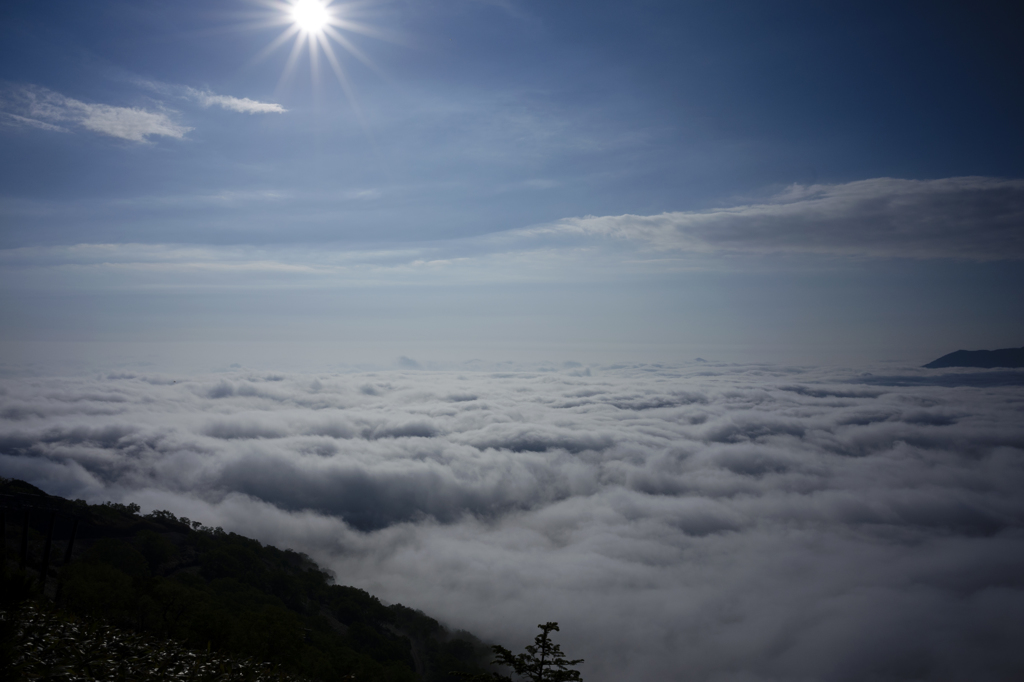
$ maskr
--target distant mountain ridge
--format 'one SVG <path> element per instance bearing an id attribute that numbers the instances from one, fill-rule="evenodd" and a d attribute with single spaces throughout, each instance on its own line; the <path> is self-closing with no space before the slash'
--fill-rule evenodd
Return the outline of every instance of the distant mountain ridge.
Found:
<path id="1" fill-rule="evenodd" d="M 926 368 L 971 367 L 978 368 L 1019 368 L 1024 367 L 1024 347 L 993 350 L 981 350 L 975 351 L 959 350 L 941 357 L 922 366 Z"/>

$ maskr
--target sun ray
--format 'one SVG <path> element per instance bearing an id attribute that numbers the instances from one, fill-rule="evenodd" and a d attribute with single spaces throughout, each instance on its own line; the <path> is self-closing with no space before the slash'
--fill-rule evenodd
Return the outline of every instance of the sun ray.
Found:
<path id="1" fill-rule="evenodd" d="M 351 98 L 351 92 L 349 83 L 346 75 L 329 42 L 324 40 L 323 45 L 325 52 L 325 56 L 341 86 L 347 95 Z"/>
<path id="2" fill-rule="evenodd" d="M 369 139 L 373 141 L 372 131 L 355 97 L 347 76 L 330 42 L 326 36 L 320 36 L 321 45 L 324 50 L 324 54 L 344 93 L 360 126 Z"/>
<path id="3" fill-rule="evenodd" d="M 253 65 L 267 58 L 271 53 L 275 51 L 287 42 L 299 32 L 298 28 L 294 26 L 290 26 L 268 45 L 249 61 L 249 65 Z"/>
<path id="4" fill-rule="evenodd" d="M 361 62 L 372 69 L 378 72 L 378 67 L 371 61 L 367 55 L 353 44 L 343 35 L 332 27 L 327 27 L 323 33 L 333 39 Z"/>
<path id="5" fill-rule="evenodd" d="M 284 69 L 278 83 L 278 89 L 283 88 L 285 82 L 291 75 L 297 63 L 303 47 L 306 37 L 300 33 L 296 38 Z"/>
<path id="6" fill-rule="evenodd" d="M 310 74 L 314 88 L 319 89 L 320 80 L 319 77 L 320 49 L 317 48 L 320 41 L 320 35 L 316 33 L 310 33 L 307 37 L 308 54 L 310 67 Z"/>

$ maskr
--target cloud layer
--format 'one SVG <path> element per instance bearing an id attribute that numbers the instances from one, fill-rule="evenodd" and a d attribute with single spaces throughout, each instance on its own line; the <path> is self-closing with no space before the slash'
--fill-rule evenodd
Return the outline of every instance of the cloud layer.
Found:
<path id="1" fill-rule="evenodd" d="M 673 212 L 650 216 L 630 215 L 574 218 L 522 232 L 526 235 L 600 236 L 644 242 L 659 250 L 740 253 L 805 253 L 868 257 L 937 258 L 991 260 L 1024 258 L 1024 181 L 979 177 L 959 177 L 933 180 L 878 178 L 836 185 L 794 185 L 765 202 L 697 212 Z"/>
<path id="2" fill-rule="evenodd" d="M 341 375 L 228 374 L 204 378 L 113 374 L 94 378 L 7 380 L 0 395 L 0 471 L 74 498 L 133 500 L 311 553 L 337 571 L 340 580 L 418 608 L 516 648 L 528 642 L 536 622 L 559 620 L 566 652 L 584 659 L 587 680 L 1003 680 L 1024 674 L 1024 659 L 1015 645 L 1024 633 L 1024 501 L 1024 397 L 1021 372 L 906 372 L 868 375 L 847 371 L 756 366 L 567 366 L 556 371 L 466 372 L 405 371 Z"/>
<path id="3" fill-rule="evenodd" d="M 161 244 L 115 243 L 39 246 L 0 250 L 6 271 L 18 273 L 8 286 L 24 288 L 37 281 L 49 288 L 61 283 L 75 289 L 120 286 L 133 290 L 143 287 L 233 285 L 254 286 L 261 277 L 302 286 L 330 286 L 415 283 L 462 284 L 604 280 L 634 276 L 647 277 L 698 270 L 749 271 L 754 258 L 761 268 L 785 270 L 830 259 L 901 259 L 986 262 L 1024 260 L 1024 180 L 953 178 L 925 181 L 879 178 L 840 185 L 793 186 L 766 202 L 699 212 L 569 218 L 550 224 L 458 239 L 395 243 L 290 243 L 266 248 L 256 244 Z M 318 210 L 344 213 L 354 196 L 333 192 L 328 196 L 268 188 L 249 192 L 211 190 L 201 195 L 123 199 L 105 206 L 81 199 L 61 205 L 8 204 L 12 220 L 30 221 L 42 214 L 70 221 L 92 213 L 126 212 L 143 220 L 157 213 L 162 219 L 185 211 L 190 222 L 197 207 L 234 217 L 240 210 L 259 211 L 259 219 L 291 224 L 293 212 L 317 205 Z M 83 126 L 103 127 L 108 134 L 139 140 L 150 134 L 185 134 L 159 116 L 132 109 L 117 109 L 121 113 L 81 120 Z M 238 111 L 284 111 L 277 105 L 205 94 L 201 95 Z M 72 101 L 52 93 L 32 100 L 41 112 L 43 100 Z M 69 106 L 48 106 L 56 111 L 48 120 L 63 121 Z M 57 130 L 61 127 L 35 119 L 29 123 Z"/>

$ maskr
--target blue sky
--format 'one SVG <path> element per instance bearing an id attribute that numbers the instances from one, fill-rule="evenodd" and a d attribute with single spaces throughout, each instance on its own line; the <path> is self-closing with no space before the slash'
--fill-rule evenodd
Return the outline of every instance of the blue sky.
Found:
<path id="1" fill-rule="evenodd" d="M 926 361 L 957 348 L 1018 346 L 1024 337 L 1021 262 L 1024 257 L 1024 48 L 1016 38 L 1021 18 L 1006 3 L 558 2 L 451 0 L 333 3 L 348 50 L 332 42 L 347 88 L 321 55 L 317 74 L 304 51 L 289 69 L 290 42 L 265 50 L 291 24 L 287 4 L 253 0 L 38 2 L 13 0 L 0 9 L 0 304 L 7 323 L 0 339 L 8 363 L 174 363 L 204 369 L 233 362 L 317 366 L 392 361 L 400 355 L 444 363 L 474 358 L 590 361 L 715 359 L 795 362 Z"/>

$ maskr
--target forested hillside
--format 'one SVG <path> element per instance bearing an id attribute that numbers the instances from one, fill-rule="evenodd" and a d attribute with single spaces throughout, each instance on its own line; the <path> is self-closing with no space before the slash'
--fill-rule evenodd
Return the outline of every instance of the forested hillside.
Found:
<path id="1" fill-rule="evenodd" d="M 352 679 L 397 682 L 454 680 L 449 671 L 479 672 L 491 649 L 467 632 L 451 632 L 424 613 L 398 604 L 388 606 L 361 589 L 335 584 L 334 577 L 301 553 L 263 545 L 257 541 L 160 510 L 142 517 L 137 506 L 108 503 L 95 506 L 50 495 L 22 481 L 0 479 L 0 505 L 3 509 L 4 597 L 8 602 L 26 580 L 62 610 L 196 650 L 241 656 L 273 664 L 280 670 L 318 680 Z"/>

